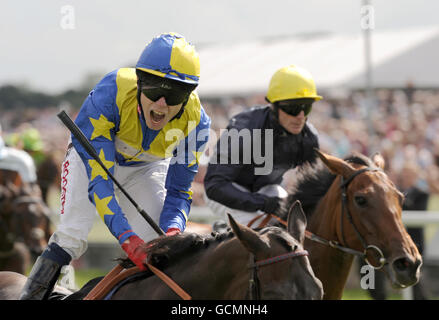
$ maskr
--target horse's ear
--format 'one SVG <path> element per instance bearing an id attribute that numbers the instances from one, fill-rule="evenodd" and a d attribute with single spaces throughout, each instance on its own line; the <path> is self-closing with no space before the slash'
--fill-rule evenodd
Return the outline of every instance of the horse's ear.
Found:
<path id="1" fill-rule="evenodd" d="M 296 200 L 292 205 L 289 210 L 287 222 L 288 228 L 288 232 L 297 240 L 302 244 L 303 244 L 305 237 L 305 233 L 307 224 L 307 220 L 302 208 L 300 201 Z"/>
<path id="2" fill-rule="evenodd" d="M 371 159 L 372 159 L 373 163 L 379 168 L 383 170 L 384 170 L 385 166 L 385 161 L 382 155 L 378 152 L 374 154 Z"/>
<path id="3" fill-rule="evenodd" d="M 318 149 L 314 148 L 315 151 L 319 157 L 332 173 L 339 175 L 341 175 L 346 179 L 352 175 L 356 170 L 355 168 L 354 168 L 349 164 L 345 161 L 334 156 L 329 155 L 322 152 Z"/>
<path id="4" fill-rule="evenodd" d="M 267 249 L 267 244 L 259 237 L 258 233 L 254 231 L 250 228 L 239 223 L 234 220 L 232 216 L 228 214 L 229 223 L 233 231 L 237 237 L 246 248 L 251 252 L 256 255 L 256 253 L 262 250 Z"/>

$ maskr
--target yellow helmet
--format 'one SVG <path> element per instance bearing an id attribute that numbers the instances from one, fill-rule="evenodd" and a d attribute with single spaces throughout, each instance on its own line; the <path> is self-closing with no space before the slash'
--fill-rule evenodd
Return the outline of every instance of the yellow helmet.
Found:
<path id="1" fill-rule="evenodd" d="M 271 103 L 283 100 L 297 99 L 308 98 L 312 98 L 316 101 L 321 100 L 321 96 L 317 95 L 316 87 L 312 75 L 306 70 L 300 67 L 291 64 L 290 66 L 284 67 L 275 72 L 271 79 L 267 94 L 267 100 Z"/>

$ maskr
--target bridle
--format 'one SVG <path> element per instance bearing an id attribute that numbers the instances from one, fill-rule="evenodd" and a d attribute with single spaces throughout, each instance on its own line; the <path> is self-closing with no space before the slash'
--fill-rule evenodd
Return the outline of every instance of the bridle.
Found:
<path id="1" fill-rule="evenodd" d="M 304 250 L 295 251 L 280 255 L 276 256 L 266 259 L 257 261 L 253 253 L 250 253 L 250 259 L 248 269 L 252 270 L 251 271 L 251 275 L 249 281 L 248 298 L 251 300 L 260 300 L 260 283 L 258 275 L 259 268 L 265 266 L 279 262 L 287 259 L 305 256 L 308 256 L 308 251 Z"/>
<path id="2" fill-rule="evenodd" d="M 387 262 L 382 250 L 378 246 L 367 244 L 364 238 L 358 230 L 353 221 L 352 216 L 348 208 L 347 201 L 347 188 L 354 178 L 363 173 L 368 171 L 375 172 L 382 172 L 382 170 L 378 168 L 372 168 L 369 167 L 358 170 L 345 180 L 342 175 L 340 184 L 342 203 L 342 209 L 340 221 L 340 229 L 343 243 L 341 244 L 337 241 L 324 239 L 307 230 L 305 232 L 305 236 L 310 240 L 332 247 L 349 254 L 358 256 L 364 259 L 368 265 L 377 270 L 381 269 Z M 343 225 L 343 218 L 345 211 L 349 222 L 352 226 L 364 249 L 363 251 L 354 250 L 344 245 L 346 242 L 344 238 Z M 274 215 L 264 213 L 250 221 L 247 226 L 250 227 L 256 221 L 263 216 L 267 216 L 261 223 L 258 228 L 265 226 L 271 218 L 274 218 L 287 227 L 287 222 L 284 220 Z M 367 257 L 368 250 L 373 250 L 378 253 L 380 266 L 377 266 L 372 265 Z"/>
<path id="3" fill-rule="evenodd" d="M 370 167 L 358 170 L 345 180 L 342 175 L 341 180 L 341 184 L 340 184 L 342 204 L 342 210 L 340 218 L 340 231 L 342 239 L 342 244 L 336 241 L 331 240 L 327 240 L 308 231 L 306 231 L 306 237 L 311 240 L 337 249 L 344 252 L 362 257 L 368 265 L 377 270 L 381 269 L 387 262 L 381 249 L 377 246 L 368 244 L 355 225 L 347 204 L 347 187 L 353 180 L 356 177 L 362 173 L 370 171 L 374 172 L 383 171 L 378 168 L 368 168 Z M 352 249 L 343 244 L 346 243 L 343 230 L 343 218 L 345 211 L 349 222 L 353 228 L 357 237 L 360 241 L 364 249 L 362 252 L 357 250 Z M 368 250 L 373 250 L 378 253 L 380 266 L 377 266 L 372 265 L 367 257 Z"/>

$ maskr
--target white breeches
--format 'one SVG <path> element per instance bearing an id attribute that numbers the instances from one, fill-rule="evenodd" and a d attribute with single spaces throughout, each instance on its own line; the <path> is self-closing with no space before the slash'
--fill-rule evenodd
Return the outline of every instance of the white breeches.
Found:
<path id="1" fill-rule="evenodd" d="M 71 255 L 73 259 L 78 259 L 87 249 L 87 238 L 93 226 L 97 212 L 95 207 L 88 197 L 88 186 L 89 182 L 83 162 L 74 148 L 70 149 L 62 165 L 61 200 L 60 220 L 56 230 L 48 243 L 55 242 Z M 126 191 L 143 210 L 158 224 L 166 195 L 165 182 L 169 163 L 169 159 L 139 166 L 129 167 L 115 165 L 114 176 Z M 115 186 L 115 194 L 121 208 L 134 232 L 146 242 L 156 238 L 157 234 L 149 225 L 122 192 Z"/>

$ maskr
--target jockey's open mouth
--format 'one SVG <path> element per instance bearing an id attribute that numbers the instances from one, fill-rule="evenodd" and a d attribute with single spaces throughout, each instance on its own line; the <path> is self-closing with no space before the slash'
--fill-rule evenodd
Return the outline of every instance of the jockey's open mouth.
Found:
<path id="1" fill-rule="evenodd" d="M 150 114 L 151 118 L 151 120 L 155 123 L 159 123 L 165 118 L 166 114 L 162 112 L 151 110 Z"/>

